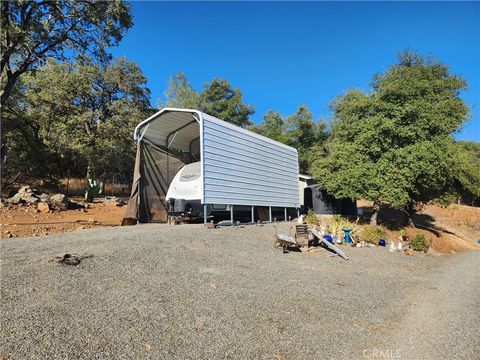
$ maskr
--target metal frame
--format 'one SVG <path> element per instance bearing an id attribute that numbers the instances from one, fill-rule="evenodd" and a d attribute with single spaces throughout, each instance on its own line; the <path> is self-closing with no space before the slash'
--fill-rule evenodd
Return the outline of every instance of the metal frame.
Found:
<path id="1" fill-rule="evenodd" d="M 136 127 L 134 131 L 134 140 L 140 140 L 142 139 L 147 127 L 145 128 L 143 133 L 140 133 L 140 130 L 146 125 L 147 125 L 154 120 L 159 116 L 164 113 L 167 112 L 176 112 L 191 113 L 195 120 L 200 124 L 202 119 L 201 112 L 195 109 L 189 109 L 169 108 L 167 107 L 157 112 L 145 120 L 139 123 Z M 198 118 L 194 116 L 195 115 L 199 116 L 198 117 Z"/>
<path id="2" fill-rule="evenodd" d="M 173 141 L 173 138 L 171 143 L 170 141 L 170 136 L 174 135 L 174 138 L 178 132 L 183 129 L 191 125 L 192 124 L 197 123 L 199 122 L 195 119 L 186 124 L 185 124 L 174 130 L 169 133 L 166 138 L 166 145 L 167 149 L 168 149 Z"/>
<path id="3" fill-rule="evenodd" d="M 200 136 L 199 136 L 195 138 L 191 140 L 191 141 L 189 145 L 189 150 L 190 158 L 193 159 L 192 151 L 193 145 L 196 141 L 200 140 Z"/>

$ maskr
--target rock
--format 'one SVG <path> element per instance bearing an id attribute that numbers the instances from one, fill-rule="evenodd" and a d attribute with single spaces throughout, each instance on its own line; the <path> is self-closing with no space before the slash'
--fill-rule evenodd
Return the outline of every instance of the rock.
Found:
<path id="1" fill-rule="evenodd" d="M 28 204 L 35 204 L 41 201 L 40 200 L 40 199 L 33 194 L 27 193 L 23 198 L 24 201 Z"/>
<path id="2" fill-rule="evenodd" d="M 50 196 L 50 201 L 52 205 L 53 206 L 58 209 L 61 210 L 67 210 L 69 207 L 69 201 L 67 197 L 63 194 L 57 194 Z"/>
<path id="3" fill-rule="evenodd" d="M 15 204 L 13 205 L 19 204 L 24 202 L 23 198 L 21 194 L 17 193 L 17 194 L 7 200 L 10 204 Z"/>
<path id="4" fill-rule="evenodd" d="M 48 213 L 50 211 L 50 207 L 49 207 L 48 203 L 44 202 L 40 202 L 37 207 L 38 210 L 44 213 Z"/>
<path id="5" fill-rule="evenodd" d="M 33 190 L 29 187 L 31 186 L 27 186 L 29 185 L 21 187 L 18 191 L 17 194 L 32 194 L 33 192 Z"/>
<path id="6" fill-rule="evenodd" d="M 48 195 L 44 193 L 41 194 L 37 196 L 40 200 L 42 202 L 48 202 L 50 198 L 49 195 Z"/>
<path id="7" fill-rule="evenodd" d="M 20 188 L 16 194 L 7 201 L 11 204 L 20 204 L 24 203 L 31 204 L 35 204 L 39 202 L 40 200 L 36 195 L 34 190 L 32 190 L 29 186 L 25 186 L 21 188 Z"/>
<path id="8" fill-rule="evenodd" d="M 104 204 L 115 206 L 121 206 L 126 205 L 126 202 L 116 197 L 112 196 L 107 196 L 106 198 L 105 196 Z"/>
<path id="9" fill-rule="evenodd" d="M 69 203 L 68 206 L 69 209 L 85 209 L 87 204 L 82 202 L 72 201 L 74 200 L 68 200 Z"/>

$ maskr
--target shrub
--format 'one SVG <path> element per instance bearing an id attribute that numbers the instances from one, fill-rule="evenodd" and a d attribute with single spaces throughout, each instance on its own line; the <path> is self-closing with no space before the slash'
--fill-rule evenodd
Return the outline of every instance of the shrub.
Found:
<path id="1" fill-rule="evenodd" d="M 380 238 L 381 238 L 385 237 L 386 233 L 385 232 L 381 227 L 377 226 L 365 226 L 362 231 L 361 234 L 361 239 L 366 242 L 369 243 L 377 245 Z"/>
<path id="2" fill-rule="evenodd" d="M 433 200 L 432 199 L 432 203 L 438 206 L 445 208 L 452 204 L 453 204 L 457 201 L 458 197 L 458 195 L 450 193 L 447 193 Z"/>
<path id="3" fill-rule="evenodd" d="M 318 220 L 315 213 L 314 214 L 313 210 L 308 210 L 306 217 L 307 224 L 318 225 Z"/>
<path id="4" fill-rule="evenodd" d="M 334 215 L 331 220 L 328 226 L 328 232 L 331 234 L 342 234 L 342 229 L 347 227 L 348 228 L 353 228 L 353 225 L 346 219 L 338 215 Z"/>
<path id="5" fill-rule="evenodd" d="M 409 248 L 410 248 L 416 251 L 424 251 L 429 248 L 429 244 L 428 242 L 423 234 L 416 234 L 409 242 Z"/>

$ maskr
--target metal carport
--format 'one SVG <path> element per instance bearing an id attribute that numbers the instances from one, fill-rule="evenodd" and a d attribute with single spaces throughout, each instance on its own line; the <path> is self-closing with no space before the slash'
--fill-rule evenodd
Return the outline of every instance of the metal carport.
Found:
<path id="1" fill-rule="evenodd" d="M 165 194 L 173 178 L 183 165 L 195 161 L 201 161 L 201 202 L 204 206 L 216 204 L 286 208 L 299 208 L 298 171 L 298 157 L 296 149 L 193 109 L 164 108 L 139 124 L 135 129 L 134 137 L 137 142 L 137 154 L 132 192 L 124 222 L 143 222 L 166 221 L 166 213 Z"/>

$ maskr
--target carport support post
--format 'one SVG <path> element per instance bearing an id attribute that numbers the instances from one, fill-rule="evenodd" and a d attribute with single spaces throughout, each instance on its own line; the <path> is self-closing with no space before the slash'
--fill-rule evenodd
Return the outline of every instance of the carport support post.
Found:
<path id="1" fill-rule="evenodd" d="M 204 224 L 208 223 L 207 222 L 207 204 L 204 204 Z"/>
<path id="2" fill-rule="evenodd" d="M 284 211 L 284 221 L 287 221 L 287 209 L 285 206 Z"/>
<path id="3" fill-rule="evenodd" d="M 272 222 L 272 209 L 270 205 L 269 208 L 269 222 Z"/>
<path id="4" fill-rule="evenodd" d="M 254 223 L 254 206 L 251 206 L 251 222 Z"/>
<path id="5" fill-rule="evenodd" d="M 231 205 L 230 211 L 231 223 L 233 226 L 233 220 L 234 222 L 233 215 L 233 205 Z"/>

